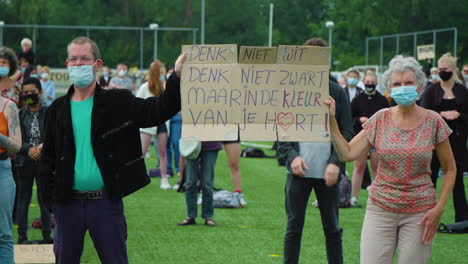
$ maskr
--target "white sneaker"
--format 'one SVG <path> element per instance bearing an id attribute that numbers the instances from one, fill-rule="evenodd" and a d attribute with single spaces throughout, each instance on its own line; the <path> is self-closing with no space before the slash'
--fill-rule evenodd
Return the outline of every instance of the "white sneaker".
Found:
<path id="1" fill-rule="evenodd" d="M 148 150 L 145 155 L 146 160 L 147 159 L 151 158 L 151 154 Z"/>
<path id="2" fill-rule="evenodd" d="M 242 193 L 239 194 L 240 205 L 243 207 L 247 205 L 247 203 L 244 198 L 244 194 Z"/>
<path id="3" fill-rule="evenodd" d="M 179 182 L 178 182 L 174 185 L 173 185 L 172 189 L 174 190 L 178 190 L 180 186 Z"/>
<path id="4" fill-rule="evenodd" d="M 161 178 L 161 181 L 160 188 L 165 190 L 170 189 L 171 189 L 171 187 L 167 178 Z"/>
<path id="5" fill-rule="evenodd" d="M 351 207 L 352 206 L 353 206 L 357 204 L 357 198 L 356 197 L 352 197 L 350 200 Z"/>
<path id="6" fill-rule="evenodd" d="M 318 202 L 316 199 L 313 203 L 312 201 L 312 206 L 318 208 L 319 206 Z"/>
<path id="7" fill-rule="evenodd" d="M 197 204 L 200 205 L 202 204 L 202 196 L 200 195 L 197 201 Z"/>

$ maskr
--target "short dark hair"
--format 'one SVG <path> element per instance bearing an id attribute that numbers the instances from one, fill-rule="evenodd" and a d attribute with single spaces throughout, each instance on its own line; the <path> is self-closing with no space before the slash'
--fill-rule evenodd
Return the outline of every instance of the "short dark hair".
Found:
<path id="1" fill-rule="evenodd" d="M 25 85 L 34 84 L 39 91 L 43 90 L 42 89 L 41 83 L 40 83 L 39 79 L 32 77 L 26 77 L 28 78 L 24 79 L 21 85 L 21 89 L 22 91 Z"/>
<path id="2" fill-rule="evenodd" d="M 31 65 L 27 67 L 24 72 L 24 77 L 26 77 L 26 78 L 30 76 L 33 71 L 36 70 L 36 66 L 32 65 Z"/>
<path id="3" fill-rule="evenodd" d="M 0 47 L 0 58 L 5 59 L 8 61 L 10 69 L 8 76 L 11 76 L 15 74 L 17 70 L 18 60 L 16 55 L 14 51 L 11 49 L 4 46 L 2 47 Z"/>
<path id="4" fill-rule="evenodd" d="M 73 44 L 82 45 L 87 43 L 90 44 L 90 45 L 92 49 L 92 53 L 94 57 L 95 60 L 100 59 L 100 53 L 99 49 L 97 45 L 94 41 L 89 38 L 81 36 L 74 39 L 68 44 L 67 49 L 67 57 L 68 55 L 70 46 Z"/>
<path id="5" fill-rule="evenodd" d="M 315 46 L 324 47 L 328 47 L 327 42 L 320 38 L 312 38 L 308 40 L 304 43 L 304 45 L 309 46 Z"/>

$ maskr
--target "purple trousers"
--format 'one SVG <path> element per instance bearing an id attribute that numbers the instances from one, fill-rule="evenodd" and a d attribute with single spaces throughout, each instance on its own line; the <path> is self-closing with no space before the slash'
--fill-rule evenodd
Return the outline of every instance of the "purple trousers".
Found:
<path id="1" fill-rule="evenodd" d="M 53 205 L 52 209 L 56 222 L 54 234 L 54 251 L 57 264 L 79 264 L 81 255 L 83 250 L 84 238 L 86 231 L 89 231 L 100 260 L 104 264 L 127 264 L 128 260 L 126 244 L 127 234 L 127 229 L 122 200 L 113 201 L 109 199 L 104 194 L 104 198 L 97 200 L 73 200 L 65 204 L 61 204 L 57 203 Z"/>

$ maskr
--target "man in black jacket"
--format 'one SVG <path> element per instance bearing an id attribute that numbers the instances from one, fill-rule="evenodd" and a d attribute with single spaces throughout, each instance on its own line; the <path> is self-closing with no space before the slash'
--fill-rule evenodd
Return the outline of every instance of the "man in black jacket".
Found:
<path id="1" fill-rule="evenodd" d="M 144 99 L 134 97 L 130 91 L 118 89 L 104 90 L 96 82 L 96 74 L 102 65 L 98 47 L 91 39 L 84 37 L 77 37 L 67 47 L 68 57 L 65 63 L 69 70 L 70 78 L 73 82 L 66 95 L 56 100 L 49 108 L 46 118 L 46 130 L 41 163 L 40 179 L 46 195 L 45 201 L 51 208 L 56 220 L 54 243 L 54 252 L 56 256 L 56 263 L 79 264 L 83 246 L 85 231 L 89 230 L 98 254 L 102 263 L 128 263 L 126 248 L 127 231 L 123 208 L 122 197 L 130 194 L 150 183 L 142 155 L 139 128 L 156 126 L 161 124 L 180 111 L 180 72 L 185 56 L 180 56 L 176 63 L 175 71 L 168 80 L 165 92 L 161 96 Z"/>
<path id="2" fill-rule="evenodd" d="M 284 238 L 284 264 L 295 264 L 299 263 L 300 248 L 307 204 L 312 190 L 314 190 L 317 198 L 326 242 L 326 248 L 328 263 L 339 264 L 343 263 L 342 240 L 342 229 L 339 225 L 339 194 L 338 183 L 340 170 L 344 173 L 345 167 L 344 163 L 340 161 L 336 152 L 331 142 L 279 142 L 278 154 L 286 160 L 287 176 L 285 187 L 285 203 L 287 218 L 287 227 Z M 352 139 L 352 123 L 348 99 L 343 89 L 337 83 L 329 81 L 329 94 L 337 101 L 337 119 L 342 133 L 347 140 Z M 328 47 L 323 39 L 314 38 L 307 41 L 304 45 Z"/>

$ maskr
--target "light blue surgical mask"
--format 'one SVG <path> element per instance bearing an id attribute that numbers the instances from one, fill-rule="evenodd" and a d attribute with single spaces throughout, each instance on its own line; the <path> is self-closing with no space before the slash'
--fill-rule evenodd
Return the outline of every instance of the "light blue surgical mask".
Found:
<path id="1" fill-rule="evenodd" d="M 356 86 L 358 84 L 359 80 L 356 78 L 352 77 L 348 77 L 347 80 L 348 85 L 352 86 Z"/>
<path id="2" fill-rule="evenodd" d="M 164 75 L 161 75 L 159 79 L 161 82 L 165 82 L 166 80 Z"/>
<path id="3" fill-rule="evenodd" d="M 72 66 L 68 67 L 70 79 L 73 81 L 74 85 L 80 88 L 85 88 L 89 86 L 95 79 L 93 66 L 96 64 L 92 64 L 94 65 L 90 65 Z"/>
<path id="4" fill-rule="evenodd" d="M 438 74 L 432 74 L 431 76 L 431 80 L 440 80 L 440 78 Z"/>
<path id="5" fill-rule="evenodd" d="M 8 66 L 0 66 L 0 78 L 8 75 L 8 74 L 10 70 Z"/>
<path id="6" fill-rule="evenodd" d="M 21 71 L 24 75 L 24 73 L 26 69 L 26 67 L 21 67 Z"/>
<path id="7" fill-rule="evenodd" d="M 401 87 L 396 87 L 391 89 L 391 96 L 395 101 L 398 105 L 404 106 L 408 106 L 415 102 L 419 95 L 417 91 L 417 86 L 399 86 Z"/>
<path id="8" fill-rule="evenodd" d="M 37 74 L 30 74 L 30 77 L 37 78 L 39 78 L 39 75 Z"/>

